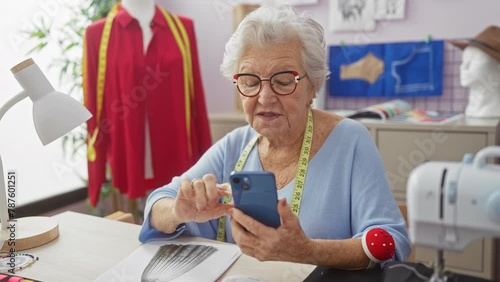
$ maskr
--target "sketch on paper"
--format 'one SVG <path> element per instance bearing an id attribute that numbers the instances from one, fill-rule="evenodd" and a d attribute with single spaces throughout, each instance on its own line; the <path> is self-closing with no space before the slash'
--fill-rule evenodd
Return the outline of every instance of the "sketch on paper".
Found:
<path id="1" fill-rule="evenodd" d="M 152 258 L 142 273 L 141 282 L 167 281 L 171 281 L 191 270 L 193 268 L 198 265 L 214 253 L 217 252 L 217 248 L 212 246 L 200 245 L 184 245 L 169 244 L 160 247 L 156 253 Z"/>
<path id="2" fill-rule="evenodd" d="M 376 9 L 375 18 L 378 20 L 387 20 L 400 19 L 404 19 L 405 15 L 405 10 L 406 0 L 375 0 L 375 11 Z"/>
<path id="3" fill-rule="evenodd" d="M 329 10 L 329 22 L 330 30 L 335 31 L 371 31 L 375 29 L 375 4 L 373 0 L 331 0 Z"/>

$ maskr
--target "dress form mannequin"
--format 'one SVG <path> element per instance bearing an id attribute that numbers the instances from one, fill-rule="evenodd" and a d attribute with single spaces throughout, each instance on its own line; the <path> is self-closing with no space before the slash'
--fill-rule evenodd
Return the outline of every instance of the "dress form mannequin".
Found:
<path id="1" fill-rule="evenodd" d="M 463 87 L 469 87 L 469 100 L 465 112 L 467 116 L 482 118 L 496 118 L 500 117 L 500 62 L 486 53 L 481 49 L 472 45 L 468 45 L 463 52 L 463 60 L 460 69 L 460 82 Z"/>
<path id="2" fill-rule="evenodd" d="M 143 51 L 145 55 L 152 37 L 151 22 L 154 16 L 155 12 L 155 5 L 154 0 L 122 0 L 122 7 L 134 18 L 138 21 L 142 31 L 143 45 Z M 151 153 L 151 142 L 149 125 L 146 119 L 145 130 L 145 171 L 144 171 L 146 180 L 154 177 L 153 170 L 152 158 Z"/>
<path id="3" fill-rule="evenodd" d="M 87 136 L 89 152 L 87 161 L 88 173 L 88 193 L 91 206 L 97 206 L 102 192 L 102 185 L 108 182 L 111 176 L 112 185 L 130 199 L 138 199 L 147 196 L 148 191 L 163 186 L 192 166 L 211 145 L 211 139 L 202 83 L 193 20 L 164 11 L 154 0 L 126 0 L 115 6 L 106 17 L 92 22 L 85 30 L 82 71 L 84 84 L 85 105 L 95 116 L 87 122 Z M 188 58 L 183 52 L 190 55 L 192 69 L 183 70 Z M 185 81 L 192 83 L 192 87 L 186 87 Z M 185 42 L 189 42 L 190 49 L 184 47 Z M 175 31 L 180 34 L 179 38 L 174 35 Z M 132 204 L 129 209 L 134 210 Z"/>
<path id="4" fill-rule="evenodd" d="M 147 47 L 152 37 L 152 33 L 151 29 L 150 24 L 155 12 L 155 5 L 154 0 L 122 0 L 122 7 L 133 17 L 138 20 L 140 26 L 142 30 L 144 47 L 144 53 L 148 52 L 147 51 Z"/>

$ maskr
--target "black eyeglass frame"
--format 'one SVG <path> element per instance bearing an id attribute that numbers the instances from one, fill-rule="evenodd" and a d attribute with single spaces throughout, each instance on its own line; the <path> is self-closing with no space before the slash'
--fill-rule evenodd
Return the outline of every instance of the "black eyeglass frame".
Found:
<path id="1" fill-rule="evenodd" d="M 270 84 L 271 88 L 275 94 L 282 96 L 286 96 L 294 93 L 296 89 L 297 85 L 299 81 L 307 76 L 307 74 L 303 75 L 304 76 L 299 76 L 299 73 L 296 71 L 283 71 L 275 73 L 268 78 L 261 78 L 257 75 L 248 73 L 239 73 L 234 75 L 233 78 L 233 84 L 235 84 L 240 94 L 246 97 L 253 97 L 258 96 L 262 89 L 262 82 L 265 81 L 269 81 L 271 85 Z M 295 79 L 295 86 L 293 90 L 289 93 L 285 94 L 279 93 L 276 91 L 271 83 L 272 78 L 279 74 L 283 74 L 285 73 L 289 73 L 294 75 Z M 248 95 L 243 93 L 240 89 L 237 83 L 239 77 L 243 77 L 241 76 L 251 76 L 256 78 L 260 81 L 259 89 L 256 94 L 252 95 Z"/>

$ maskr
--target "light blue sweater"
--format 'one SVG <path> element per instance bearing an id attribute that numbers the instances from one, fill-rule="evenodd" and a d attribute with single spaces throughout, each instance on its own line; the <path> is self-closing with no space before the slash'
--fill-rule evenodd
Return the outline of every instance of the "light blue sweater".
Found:
<path id="1" fill-rule="evenodd" d="M 299 217 L 300 223 L 306 235 L 311 238 L 332 239 L 341 239 L 361 237 L 364 231 L 374 227 L 381 227 L 391 233 L 396 243 L 396 260 L 406 260 L 410 254 L 411 250 L 404 219 L 389 189 L 380 155 L 367 129 L 358 122 L 344 118 L 329 135 L 320 149 L 309 163 L 302 199 Z M 153 229 L 149 222 L 149 213 L 153 204 L 163 197 L 175 198 L 182 178 L 190 179 L 199 178 L 208 173 L 214 174 L 217 178 L 217 183 L 229 182 L 229 176 L 246 144 L 257 134 L 249 125 L 235 129 L 211 147 L 193 167 L 179 177 L 174 177 L 171 183 L 152 192 L 148 198 L 145 209 L 145 219 L 139 235 L 140 242 L 164 239 L 174 239 L 182 233 L 193 236 L 215 239 L 218 226 L 218 219 L 203 223 L 188 223 L 173 234 L 166 234 Z M 248 158 L 243 170 L 263 170 L 261 164 L 256 146 L 255 145 Z M 289 204 L 295 181 L 293 181 L 278 191 L 278 198 L 286 198 Z M 228 216 L 226 230 L 227 241 L 234 243 Z"/>

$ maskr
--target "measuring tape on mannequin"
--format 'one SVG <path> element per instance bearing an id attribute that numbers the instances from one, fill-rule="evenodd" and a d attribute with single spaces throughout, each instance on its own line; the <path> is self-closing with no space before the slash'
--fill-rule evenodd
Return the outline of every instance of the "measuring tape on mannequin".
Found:
<path id="1" fill-rule="evenodd" d="M 184 93 L 185 101 L 185 114 L 187 137 L 189 156 L 192 156 L 191 131 L 191 104 L 194 99 L 194 83 L 193 78 L 191 53 L 189 37 L 184 26 L 180 20 L 176 15 L 170 15 L 164 8 L 159 7 L 173 35 L 181 53 L 183 61 Z M 88 146 L 87 157 L 89 161 L 95 161 L 96 157 L 95 144 L 99 131 L 99 124 L 101 120 L 106 73 L 107 55 L 109 40 L 111 33 L 111 29 L 113 21 L 119 10 L 120 5 L 118 2 L 109 12 L 105 22 L 101 38 L 98 57 L 97 86 L 96 128 L 89 137 Z M 82 65 L 85 78 L 87 74 L 86 65 L 87 56 L 86 55 L 85 39 L 84 42 L 84 53 Z M 84 92 L 86 88 L 86 82 L 84 78 Z"/>
<path id="2" fill-rule="evenodd" d="M 308 113 L 308 118 L 304 135 L 297 169 L 296 174 L 294 187 L 292 196 L 291 207 L 293 213 L 298 216 L 300 209 L 301 202 L 308 166 L 312 143 L 313 129 L 313 119 L 311 109 Z M 234 171 L 240 171 L 242 170 L 250 152 L 258 140 L 259 136 L 256 136 L 246 145 L 235 166 Z M 222 216 L 219 220 L 217 235 L 217 241 L 225 241 L 226 216 Z M 222 203 L 225 204 L 229 203 L 232 199 L 228 196 L 224 196 Z"/>

